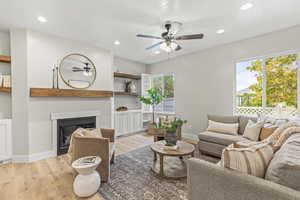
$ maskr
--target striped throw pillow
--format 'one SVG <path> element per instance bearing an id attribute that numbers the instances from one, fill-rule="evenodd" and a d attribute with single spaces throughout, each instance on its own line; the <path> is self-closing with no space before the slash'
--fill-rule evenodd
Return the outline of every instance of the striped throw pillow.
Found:
<path id="1" fill-rule="evenodd" d="M 221 162 L 221 166 L 233 170 L 243 173 L 263 178 L 267 169 L 268 165 L 272 158 L 274 152 L 272 146 L 268 143 L 258 143 L 257 145 L 253 145 L 247 148 L 235 148 L 234 144 L 231 145 L 224 149 L 222 155 Z"/>

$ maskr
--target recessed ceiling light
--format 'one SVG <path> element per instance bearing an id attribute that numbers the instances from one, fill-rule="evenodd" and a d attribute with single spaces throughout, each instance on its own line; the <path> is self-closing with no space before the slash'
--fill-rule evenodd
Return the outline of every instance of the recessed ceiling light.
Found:
<path id="1" fill-rule="evenodd" d="M 240 8 L 240 10 L 247 10 L 253 7 L 253 4 L 251 3 L 247 3 L 243 4 Z"/>
<path id="2" fill-rule="evenodd" d="M 116 45 L 120 45 L 120 41 L 117 40 L 113 43 Z"/>
<path id="3" fill-rule="evenodd" d="M 159 52 L 158 50 L 153 53 L 157 55 L 160 54 L 160 50 Z"/>
<path id="4" fill-rule="evenodd" d="M 166 7 L 168 4 L 169 3 L 168 0 L 162 0 L 161 2 L 161 6 L 164 7 Z"/>
<path id="5" fill-rule="evenodd" d="M 42 16 L 39 16 L 37 17 L 38 21 L 39 21 L 43 23 L 47 22 L 47 19 L 46 18 Z"/>
<path id="6" fill-rule="evenodd" d="M 222 34 L 226 31 L 224 29 L 220 29 L 215 32 L 218 34 Z"/>

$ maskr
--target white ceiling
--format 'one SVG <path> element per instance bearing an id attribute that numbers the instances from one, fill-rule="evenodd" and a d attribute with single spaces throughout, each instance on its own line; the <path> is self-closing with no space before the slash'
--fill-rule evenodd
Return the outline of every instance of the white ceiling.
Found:
<path id="1" fill-rule="evenodd" d="M 165 52 L 158 55 L 153 54 L 156 49 L 149 51 L 144 50 L 146 47 L 156 42 L 157 40 L 137 38 L 134 36 L 138 33 L 156 35 L 160 35 L 162 31 L 161 24 L 167 20 L 175 20 L 184 23 L 183 29 L 179 34 L 187 34 L 204 33 L 206 37 L 202 40 L 186 41 L 180 41 L 179 43 L 184 49 L 171 55 L 171 57 L 180 55 L 226 43 L 251 37 L 266 33 L 300 24 L 300 0 L 80 0 L 0 0 L 1 9 L 0 12 L 0 28 L 7 29 L 14 27 L 22 27 L 53 34 L 90 43 L 111 50 L 118 56 L 149 64 L 167 59 L 168 55 Z M 248 2 L 254 3 L 254 7 L 246 11 L 239 10 L 240 6 Z M 39 15 L 46 17 L 49 21 L 45 24 L 36 20 Z M 219 29 L 225 29 L 225 33 L 220 35 L 215 32 Z M 122 44 L 118 46 L 114 45 L 114 40 L 119 40 Z"/>

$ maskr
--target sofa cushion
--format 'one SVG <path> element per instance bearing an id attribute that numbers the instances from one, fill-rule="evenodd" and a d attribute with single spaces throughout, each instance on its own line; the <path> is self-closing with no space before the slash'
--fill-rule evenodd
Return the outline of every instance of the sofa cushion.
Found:
<path id="1" fill-rule="evenodd" d="M 264 140 L 266 139 L 273 134 L 273 133 L 278 127 L 274 125 L 267 126 L 265 124 L 261 131 L 260 136 L 260 140 Z"/>
<path id="2" fill-rule="evenodd" d="M 216 132 L 218 132 L 231 135 L 238 135 L 238 123 L 223 123 L 210 120 L 209 121 L 207 131 Z"/>
<path id="3" fill-rule="evenodd" d="M 237 116 L 231 116 L 215 115 L 207 115 L 208 120 L 209 120 L 222 123 L 238 123 L 239 121 L 239 117 Z"/>
<path id="4" fill-rule="evenodd" d="M 247 125 L 244 131 L 243 137 L 247 138 L 248 139 L 254 141 L 258 141 L 259 139 L 259 135 L 260 137 L 261 130 L 264 124 L 264 121 L 262 121 L 256 122 L 256 123 L 251 120 L 249 120 Z"/>
<path id="5" fill-rule="evenodd" d="M 257 118 L 255 117 L 243 116 L 239 116 L 238 120 L 239 124 L 239 134 L 243 135 L 244 132 L 249 120 L 254 121 L 252 122 L 257 122 Z"/>
<path id="6" fill-rule="evenodd" d="M 205 132 L 199 133 L 198 136 L 199 140 L 206 141 L 206 142 L 210 142 L 227 146 L 235 142 L 242 141 L 250 141 L 245 138 L 241 137 L 243 136 L 237 135 L 238 136 L 224 134 L 216 132 L 206 131 Z"/>
<path id="7" fill-rule="evenodd" d="M 276 152 L 271 161 L 267 170 L 265 178 L 266 179 L 279 184 L 292 188 L 296 190 L 300 191 L 300 133 L 298 133 L 298 134 L 291 135 L 277 153 Z"/>

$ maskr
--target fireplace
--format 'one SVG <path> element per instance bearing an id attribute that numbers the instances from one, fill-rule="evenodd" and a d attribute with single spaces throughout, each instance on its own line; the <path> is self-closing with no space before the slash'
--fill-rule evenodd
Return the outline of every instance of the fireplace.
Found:
<path id="1" fill-rule="evenodd" d="M 80 127 L 85 128 L 96 128 L 96 117 L 82 117 L 80 118 L 72 118 L 58 119 L 57 122 L 57 155 L 61 155 L 67 153 L 70 143 L 71 136 L 74 131 L 78 128 Z"/>

